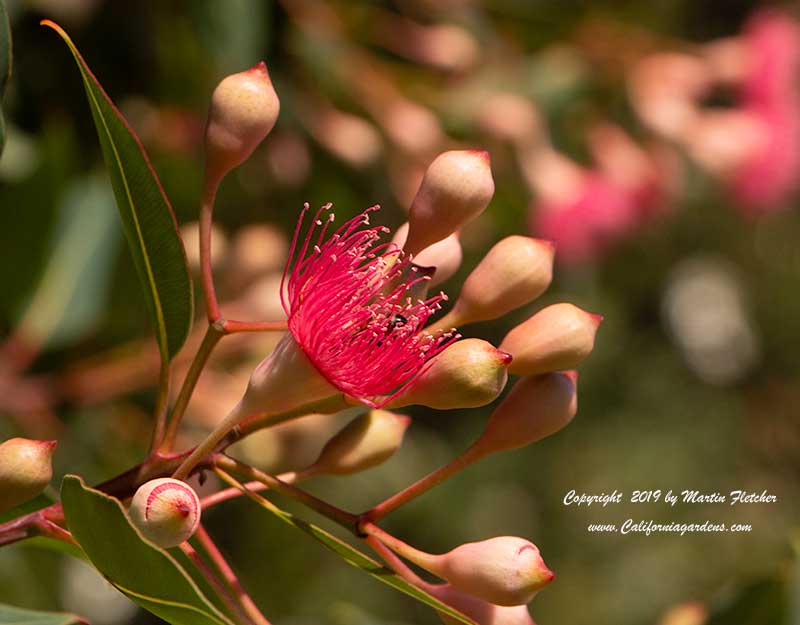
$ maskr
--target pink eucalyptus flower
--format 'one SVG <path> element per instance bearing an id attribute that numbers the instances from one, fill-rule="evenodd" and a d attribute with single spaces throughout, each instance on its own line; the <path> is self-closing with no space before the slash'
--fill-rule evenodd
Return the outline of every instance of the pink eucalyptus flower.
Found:
<path id="1" fill-rule="evenodd" d="M 309 208 L 306 203 L 297 225 L 282 282 L 281 295 L 291 335 L 318 371 L 337 389 L 377 408 L 375 398 L 381 396 L 380 406 L 384 404 L 410 384 L 422 371 L 430 359 L 459 337 L 453 332 L 430 334 L 422 331 L 429 317 L 441 308 L 441 302 L 447 300 L 444 293 L 423 301 L 413 296 L 415 286 L 430 278 L 421 274 L 399 247 L 392 243 L 379 243 L 382 234 L 389 234 L 389 228 L 369 226 L 369 215 L 380 207 L 374 206 L 348 221 L 326 239 L 326 231 L 334 219 L 330 203 L 319 209 L 301 242 L 300 231 Z"/>
<path id="2" fill-rule="evenodd" d="M 732 173 L 731 184 L 734 192 L 752 214 L 774 211 L 784 198 L 797 187 L 800 176 L 800 95 L 797 84 L 800 61 L 800 28 L 793 19 L 775 11 L 761 11 L 751 17 L 746 26 L 743 39 L 747 49 L 748 71 L 740 90 L 741 109 L 760 123 L 764 136 L 757 149 Z"/>

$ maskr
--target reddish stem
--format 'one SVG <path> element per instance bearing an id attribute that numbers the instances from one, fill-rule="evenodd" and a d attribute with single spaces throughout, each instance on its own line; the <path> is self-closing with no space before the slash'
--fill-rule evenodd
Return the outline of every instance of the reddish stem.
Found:
<path id="1" fill-rule="evenodd" d="M 238 578 L 209 534 L 201 523 L 195 535 L 211 562 L 218 572 L 230 591 L 234 596 L 244 612 L 255 625 L 270 625 L 270 623 L 258 608 L 252 599 L 242 586 Z"/>
<path id="2" fill-rule="evenodd" d="M 210 177 L 206 171 L 206 178 L 203 189 L 203 194 L 199 218 L 201 276 L 204 291 L 207 315 L 210 324 L 214 322 L 221 317 L 213 279 L 211 252 L 211 246 L 213 211 L 216 195 L 221 179 L 217 177 Z"/>
<path id="3" fill-rule="evenodd" d="M 287 330 L 287 324 L 285 321 L 263 322 L 248 322 L 233 320 L 226 320 L 223 324 L 224 331 L 226 334 L 258 332 L 283 332 Z"/>
<path id="4" fill-rule="evenodd" d="M 238 621 L 243 625 L 247 625 L 251 622 L 244 610 L 236 601 L 234 596 L 192 546 L 187 541 L 178 546 L 191 561 L 220 598 L 225 604 L 236 616 Z"/>
<path id="5" fill-rule="evenodd" d="M 362 520 L 376 522 L 392 511 L 413 499 L 423 494 L 457 473 L 463 470 L 484 456 L 485 452 L 475 444 L 449 463 L 432 472 L 361 515 Z"/>

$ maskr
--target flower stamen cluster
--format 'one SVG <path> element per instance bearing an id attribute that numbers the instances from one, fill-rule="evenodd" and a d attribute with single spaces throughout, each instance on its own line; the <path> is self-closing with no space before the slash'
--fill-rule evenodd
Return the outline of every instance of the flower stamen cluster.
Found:
<path id="1" fill-rule="evenodd" d="M 373 407 L 384 405 L 412 382 L 431 359 L 459 337 L 454 330 L 429 332 L 423 330 L 430 317 L 440 309 L 447 296 L 442 292 L 425 300 L 415 297 L 415 287 L 431 278 L 413 264 L 412 259 L 392 242 L 380 242 L 382 235 L 390 233 L 387 227 L 369 227 L 369 215 L 380 208 L 376 205 L 349 220 L 326 238 L 327 229 L 334 220 L 334 214 L 322 215 L 331 209 L 331 204 L 324 205 L 317 212 L 301 242 L 301 230 L 310 206 L 306 204 L 298 221 L 281 285 L 281 296 L 290 332 L 311 362 L 328 381 L 341 391 Z"/>

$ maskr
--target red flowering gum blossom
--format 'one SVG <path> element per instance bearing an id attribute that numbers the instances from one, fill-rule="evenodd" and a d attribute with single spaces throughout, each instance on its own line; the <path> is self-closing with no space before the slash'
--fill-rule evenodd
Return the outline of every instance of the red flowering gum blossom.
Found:
<path id="1" fill-rule="evenodd" d="M 411 296 L 413 288 L 428 277 L 421 274 L 399 247 L 392 243 L 379 243 L 381 235 L 390 232 L 386 227 L 369 227 L 369 215 L 380 207 L 374 206 L 348 221 L 326 239 L 327 230 L 334 219 L 329 203 L 318 210 L 304 239 L 299 236 L 308 208 L 306 203 L 298 221 L 282 283 L 281 294 L 290 332 L 307 357 L 328 382 L 344 393 L 374 407 L 383 406 L 417 377 L 430 359 L 459 337 L 452 332 L 430 334 L 422 331 L 430 316 L 440 309 L 446 297 L 443 293 L 423 301 Z M 379 403 L 374 399 L 382 395 Z"/>

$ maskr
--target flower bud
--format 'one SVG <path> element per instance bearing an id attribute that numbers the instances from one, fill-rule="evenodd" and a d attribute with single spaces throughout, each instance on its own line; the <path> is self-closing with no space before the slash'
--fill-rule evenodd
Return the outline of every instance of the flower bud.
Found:
<path id="1" fill-rule="evenodd" d="M 344 475 L 360 472 L 383 463 L 399 449 L 405 432 L 410 422 L 410 417 L 383 410 L 371 410 L 353 420 L 328 441 L 315 462 L 307 470 L 300 472 L 306 474 L 325 474 Z"/>
<path id="2" fill-rule="evenodd" d="M 494 604 L 502 606 L 516 606 L 528 604 L 536 593 L 553 580 L 554 575 L 545 564 L 537 547 L 529 541 L 518 537 L 502 536 L 478 542 L 464 544 L 445 554 L 433 555 L 415 551 L 411 552 L 408 557 L 413 562 L 447 581 L 457 589 Z"/>
<path id="3" fill-rule="evenodd" d="M 494 184 L 491 173 L 489 155 L 486 151 L 470 150 L 466 151 L 450 151 L 440 154 L 429 166 L 410 208 L 409 217 L 409 232 L 405 247 L 408 253 L 415 254 L 452 234 L 485 210 L 494 193 Z"/>
<path id="4" fill-rule="evenodd" d="M 148 540 L 163 548 L 174 547 L 187 540 L 194 534 L 200 521 L 201 505 L 198 497 L 194 490 L 186 483 L 172 478 L 159 478 L 147 482 L 139 487 L 132 499 L 129 511 L 130 517 L 134 524 Z"/>
<path id="5" fill-rule="evenodd" d="M 448 319 L 449 324 L 458 326 L 474 322 L 494 319 L 528 303 L 542 294 L 551 283 L 555 247 L 550 241 L 514 235 L 503 239 L 493 246 L 468 277 Z"/>
<path id="6" fill-rule="evenodd" d="M 512 359 L 509 355 L 481 339 L 471 338 L 458 341 L 449 346 L 432 360 L 430 366 L 405 390 L 388 404 L 390 408 L 418 404 L 441 410 L 457 408 L 470 408 L 486 405 L 495 399 L 503 389 L 507 381 L 507 369 Z"/>
<path id="7" fill-rule="evenodd" d="M 469 617 L 479 625 L 535 625 L 527 606 L 521 605 L 509 606 L 495 605 L 461 591 L 449 584 L 438 584 L 425 587 L 425 591 L 439 600 Z M 459 625 L 462 623 L 442 612 L 439 612 L 439 617 L 445 625 Z"/>
<path id="8" fill-rule="evenodd" d="M 205 135 L 206 168 L 209 178 L 221 179 L 227 172 L 244 162 L 272 129 L 276 121 L 280 106 L 266 66 L 263 60 L 248 70 L 231 75 L 222 80 L 212 95 Z"/>
<path id="9" fill-rule="evenodd" d="M 495 605 L 461 591 L 448 584 L 441 584 L 424 588 L 428 593 L 472 619 L 479 625 L 535 625 L 526 606 L 524 605 L 511 607 Z M 445 625 L 460 625 L 461 622 L 445 614 L 440 612 L 439 616 Z"/>
<path id="10" fill-rule="evenodd" d="M 577 396 L 576 392 L 577 374 L 573 372 L 554 372 L 519 380 L 489 418 L 483 433 L 475 445 L 484 455 L 525 446 L 538 441 L 564 428 L 577 413 Z"/>
<path id="11" fill-rule="evenodd" d="M 603 318 L 599 315 L 588 313 L 569 303 L 558 303 L 542 309 L 526 321 L 512 329 L 502 341 L 500 348 L 514 356 L 508 371 L 513 374 L 527 376 L 553 371 L 572 369 L 582 362 L 593 350 L 596 332 Z"/>
<path id="12" fill-rule="evenodd" d="M 413 259 L 415 264 L 424 267 L 435 267 L 436 270 L 428 284 L 429 288 L 444 282 L 454 275 L 462 262 L 463 254 L 458 233 L 453 233 L 447 237 L 427 247 L 417 254 Z M 408 222 L 398 228 L 392 241 L 400 247 L 404 246 L 408 232 Z"/>
<path id="13" fill-rule="evenodd" d="M 52 465 L 51 461 L 52 453 L 57 443 L 56 441 L 43 441 L 20 438 L 12 438 L 0 444 L 0 513 L 7 511 L 39 495 L 49 483 L 52 477 Z"/>

